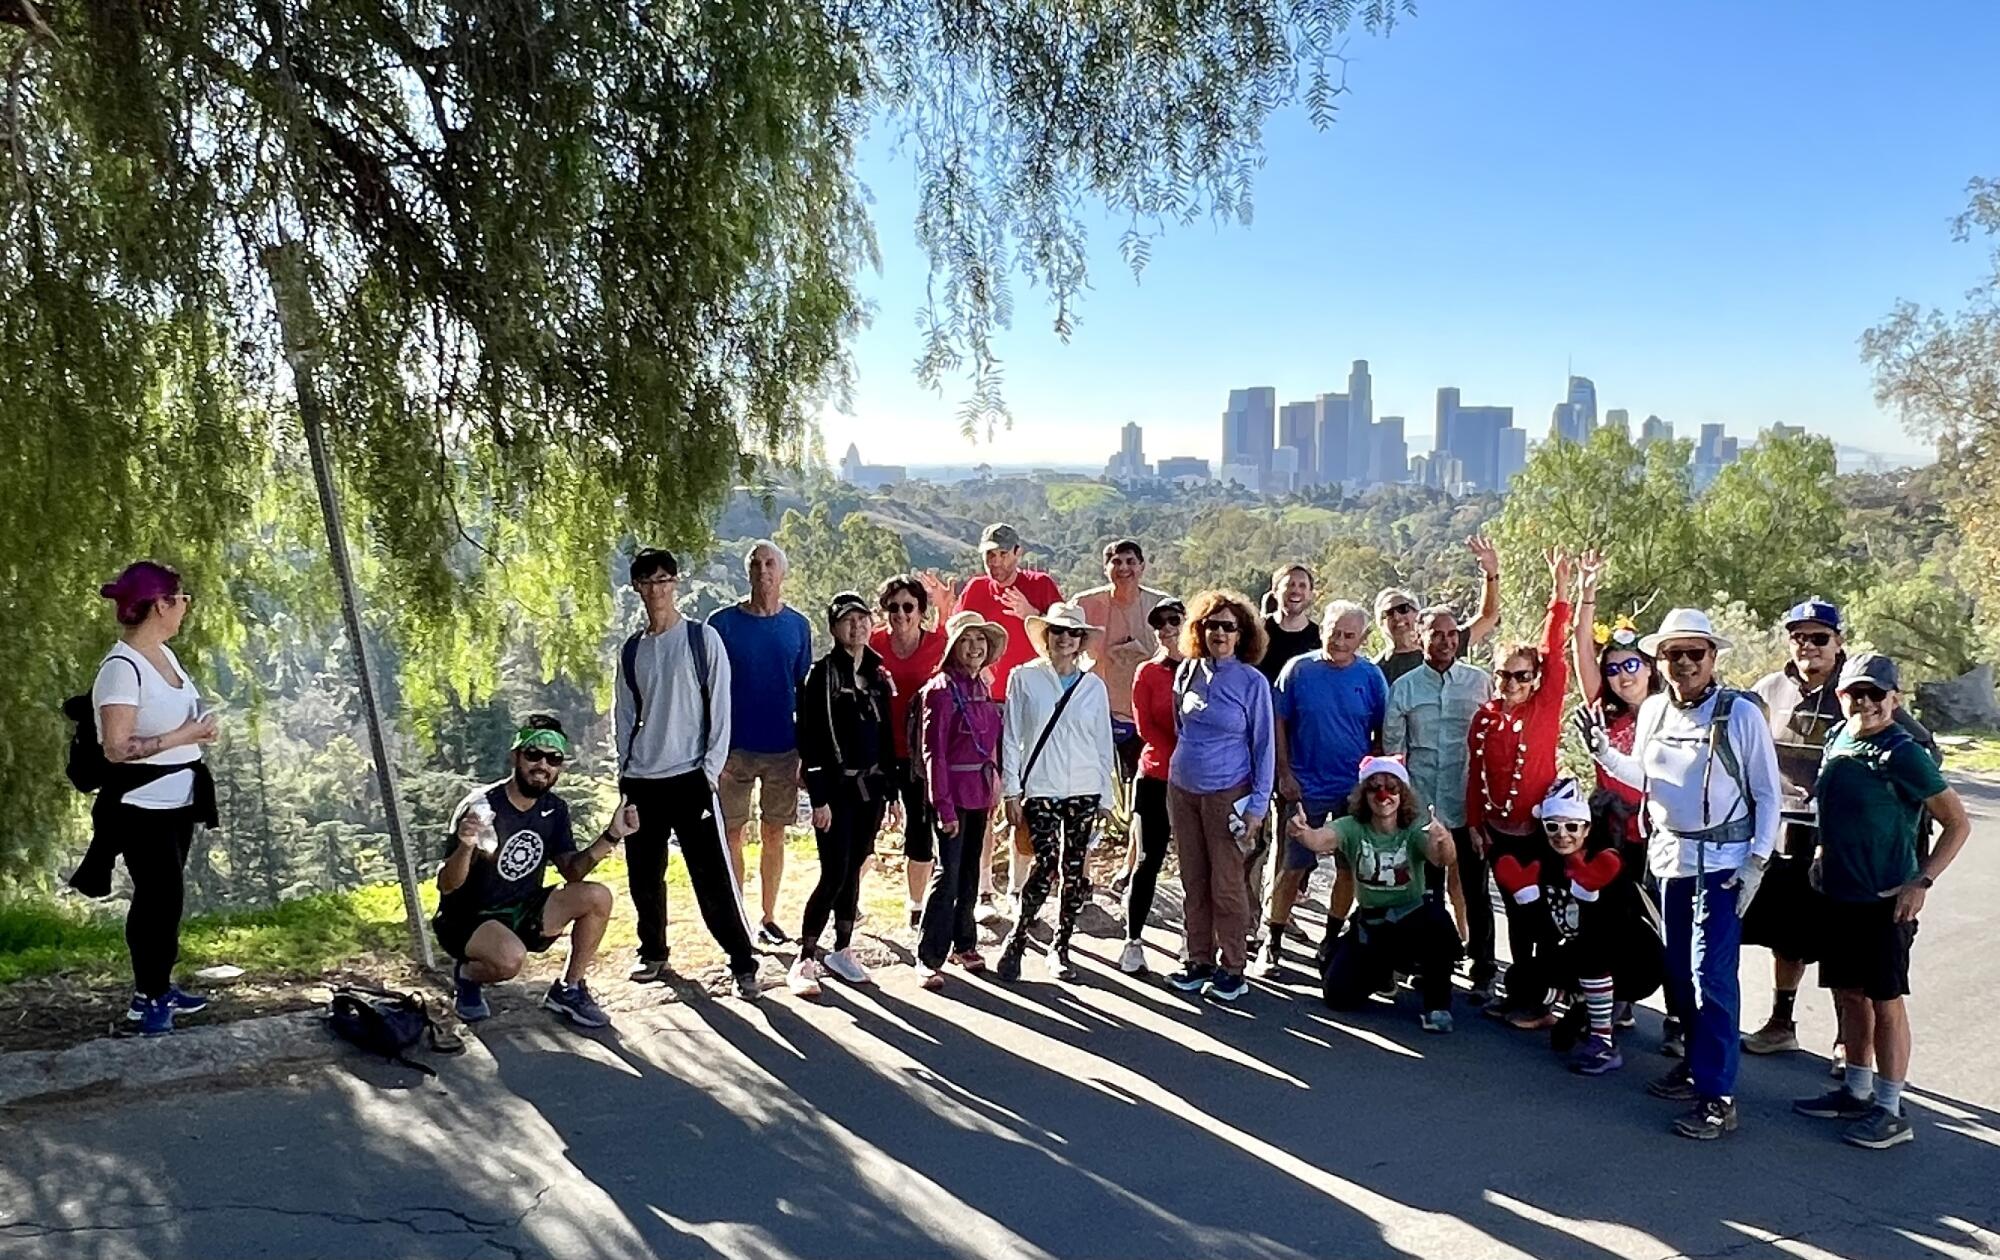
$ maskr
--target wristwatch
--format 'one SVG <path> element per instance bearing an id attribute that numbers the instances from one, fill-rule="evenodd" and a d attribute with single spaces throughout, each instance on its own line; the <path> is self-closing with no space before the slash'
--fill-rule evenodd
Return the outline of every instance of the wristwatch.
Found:
<path id="1" fill-rule="evenodd" d="M 1928 890 L 1933 888 L 1935 883 L 1933 877 L 1920 873 L 1914 881 L 1924 889 Z"/>

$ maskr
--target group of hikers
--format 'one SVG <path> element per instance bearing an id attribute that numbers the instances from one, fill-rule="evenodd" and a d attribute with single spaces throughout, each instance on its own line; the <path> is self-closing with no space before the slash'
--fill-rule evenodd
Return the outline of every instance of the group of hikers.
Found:
<path id="1" fill-rule="evenodd" d="M 1541 633 L 1494 647 L 1490 672 L 1466 660 L 1501 625 L 1501 558 L 1486 539 L 1468 539 L 1485 584 L 1473 616 L 1392 587 L 1372 599 L 1383 651 L 1363 656 L 1372 610 L 1345 598 L 1321 604 L 1309 566 L 1284 565 L 1261 600 L 1212 589 L 1182 599 L 1146 586 L 1143 545 L 1123 538 L 1103 548 L 1105 583 L 1066 600 L 1050 575 L 1026 567 L 1019 531 L 996 523 L 980 539 L 984 568 L 956 589 L 932 574 L 892 575 L 872 593 L 840 592 L 823 611 L 832 648 L 814 659 L 812 625 L 782 599 L 787 558 L 768 540 L 748 550 L 749 596 L 697 622 L 680 612 L 680 562 L 669 550 L 640 550 L 629 569 L 646 621 L 619 650 L 613 712 L 620 801 L 600 834 L 581 847 L 556 784 L 576 750 L 559 721 L 537 714 L 517 731 L 506 777 L 469 793 L 446 823 L 433 932 L 454 964 L 457 1013 L 470 1022 L 490 1013 L 483 992 L 568 935 L 568 962 L 543 1004 L 584 1028 L 608 1023 L 585 980 L 609 921 L 613 895 L 588 874 L 622 844 L 639 934 L 636 983 L 669 975 L 665 881 L 670 846 L 678 845 L 705 927 L 727 957 L 738 997 L 758 999 L 758 946 L 789 953 L 788 991 L 810 1000 L 827 980 L 870 981 L 852 946 L 864 870 L 883 831 L 901 832 L 919 984 L 942 991 L 953 971 L 1018 981 L 1031 949 L 1052 981 L 1079 982 L 1072 938 L 1091 891 L 1086 854 L 1114 813 L 1128 821 L 1121 972 L 1149 972 L 1146 928 L 1169 850 L 1179 864 L 1182 940 L 1167 985 L 1228 1003 L 1286 971 L 1285 941 L 1306 939 L 1292 913 L 1324 858 L 1333 858 L 1326 931 L 1313 959 L 1326 1004 L 1363 1010 L 1412 987 L 1424 1030 L 1450 1033 L 1459 963 L 1470 1004 L 1518 1029 L 1544 1030 L 1575 1072 L 1596 1076 L 1619 1069 L 1633 1005 L 1665 987 L 1664 1053 L 1680 1060 L 1647 1091 L 1689 1105 L 1673 1131 L 1702 1140 L 1735 1130 L 1738 1055 L 1798 1049 L 1793 1003 L 1809 963 L 1835 998 L 1835 1087 L 1795 1109 L 1845 1121 L 1844 1140 L 1875 1149 L 1911 1140 L 1900 1097 L 1910 1064 L 1909 954 L 1926 893 L 1964 845 L 1970 825 L 1886 656 L 1845 653 L 1840 610 L 1815 597 L 1785 614 L 1791 662 L 1745 691 L 1718 682 L 1717 655 L 1731 646 L 1701 610 L 1672 609 L 1653 632 L 1598 620 L 1599 554 L 1551 552 Z M 217 727 L 168 645 L 192 601 L 172 568 L 141 561 L 104 588 L 123 627 L 90 696 L 107 770 L 94 809 L 95 841 L 72 883 L 101 896 L 122 854 L 133 886 L 127 929 L 136 987 L 127 1016 L 152 1035 L 205 1003 L 174 984 L 184 865 L 194 824 L 214 825 L 214 790 L 200 756 Z M 820 862 L 794 938 L 777 920 L 786 828 L 801 820 L 803 789 Z M 1739 949 L 1746 940 L 1774 951 L 1774 1013 L 1764 1027 L 1740 1034 Z M 746 912 L 744 846 L 752 820 L 761 833 L 758 923 Z M 1566 731 L 1595 764 L 1590 783 L 1564 776 L 1558 762 Z M 991 967 L 978 943 L 981 920 L 1008 924 Z M 1030 931 L 1053 896 L 1054 932 L 1042 949 Z M 998 897 L 994 850 L 1005 844 L 1009 901 Z M 1504 973 L 1496 954 L 1496 902 L 1509 944 Z"/>

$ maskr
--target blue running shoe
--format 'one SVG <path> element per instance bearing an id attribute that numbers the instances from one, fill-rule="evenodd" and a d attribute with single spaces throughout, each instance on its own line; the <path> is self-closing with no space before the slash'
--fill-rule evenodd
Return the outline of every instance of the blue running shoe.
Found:
<path id="1" fill-rule="evenodd" d="M 169 1003 L 176 1014 L 194 1014 L 205 1010 L 209 1004 L 208 998 L 186 992 L 176 985 L 172 985 L 164 998 Z M 150 1000 L 142 993 L 135 991 L 126 1009 L 124 1017 L 127 1022 L 138 1023 L 143 1022 Z"/>
<path id="2" fill-rule="evenodd" d="M 141 1034 L 147 1037 L 154 1037 L 166 1035 L 172 1032 L 175 1011 L 169 996 L 164 996 L 148 1001 L 141 1019 Z"/>
<path id="3" fill-rule="evenodd" d="M 477 1022 L 490 1017 L 491 1013 L 490 1007 L 483 996 L 481 985 L 466 978 L 463 973 L 464 963 L 458 963 L 454 968 L 455 995 L 454 1006 L 455 1012 L 462 1021 L 469 1023 Z"/>
<path id="4" fill-rule="evenodd" d="M 1243 976 L 1218 968 L 1212 974 L 1203 989 L 1204 996 L 1217 1000 L 1231 1002 L 1236 1001 L 1250 990 Z"/>
<path id="5" fill-rule="evenodd" d="M 1613 1042 L 1600 1036 L 1587 1036 L 1577 1046 L 1567 1060 L 1570 1071 L 1587 1076 L 1599 1076 L 1623 1067 L 1622 1055 Z"/>
<path id="6" fill-rule="evenodd" d="M 586 1028 L 600 1028 L 609 1024 L 609 1017 L 593 999 L 582 980 L 570 985 L 558 980 L 553 982 L 542 1002 L 544 1008 L 557 1012 L 578 1026 Z"/>

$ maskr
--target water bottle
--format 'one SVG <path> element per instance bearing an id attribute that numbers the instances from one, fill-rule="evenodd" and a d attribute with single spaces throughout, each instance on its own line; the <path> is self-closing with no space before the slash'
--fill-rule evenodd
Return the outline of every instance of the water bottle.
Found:
<path id="1" fill-rule="evenodd" d="M 497 852 L 498 842 L 495 815 L 490 803 L 482 797 L 474 802 L 468 809 L 468 815 L 477 823 L 476 847 L 489 857 Z"/>

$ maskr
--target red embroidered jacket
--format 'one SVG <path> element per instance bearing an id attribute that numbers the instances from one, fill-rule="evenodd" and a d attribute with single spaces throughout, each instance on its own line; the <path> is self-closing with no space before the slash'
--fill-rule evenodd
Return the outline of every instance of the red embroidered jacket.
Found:
<path id="1" fill-rule="evenodd" d="M 1570 633 L 1571 605 L 1560 598 L 1550 604 L 1541 642 L 1542 673 L 1539 687 L 1524 704 L 1508 713 L 1497 696 L 1477 710 L 1470 725 L 1466 810 L 1467 826 L 1495 826 L 1516 834 L 1538 826 L 1530 811 L 1543 800 L 1557 776 L 1557 759 L 1569 672 L 1566 652 Z"/>

